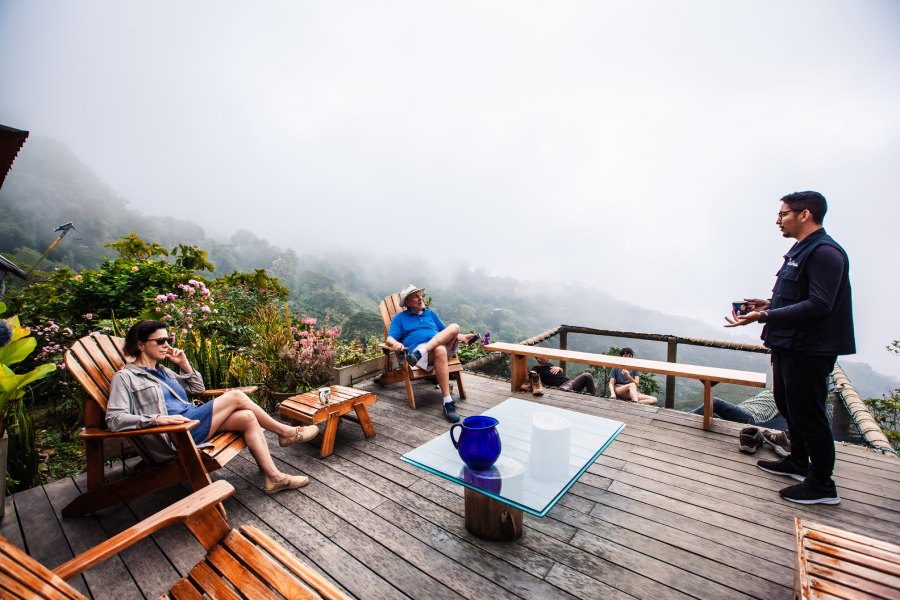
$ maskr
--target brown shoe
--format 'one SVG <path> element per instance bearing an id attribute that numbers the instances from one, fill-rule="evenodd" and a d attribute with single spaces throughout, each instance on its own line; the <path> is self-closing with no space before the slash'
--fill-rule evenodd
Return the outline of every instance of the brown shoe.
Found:
<path id="1" fill-rule="evenodd" d="M 283 437 L 279 436 L 279 445 L 283 447 L 291 445 L 295 443 L 300 443 L 307 442 L 315 438 L 319 432 L 318 427 L 314 425 L 308 426 L 298 426 L 294 435 L 290 437 Z"/>
<path id="2" fill-rule="evenodd" d="M 275 482 L 268 479 L 268 477 L 265 478 L 264 493 L 270 495 L 284 490 L 295 489 L 306 486 L 309 482 L 309 478 L 304 475 L 287 475 L 279 482 Z"/>
<path id="3" fill-rule="evenodd" d="M 519 386 L 518 391 L 527 393 L 532 391 L 532 385 L 529 377 L 529 380 L 528 380 Z"/>
<path id="4" fill-rule="evenodd" d="M 535 371 L 531 371 L 529 372 L 531 383 L 531 391 L 534 396 L 542 396 L 544 392 L 544 388 L 541 381 L 539 374 Z"/>

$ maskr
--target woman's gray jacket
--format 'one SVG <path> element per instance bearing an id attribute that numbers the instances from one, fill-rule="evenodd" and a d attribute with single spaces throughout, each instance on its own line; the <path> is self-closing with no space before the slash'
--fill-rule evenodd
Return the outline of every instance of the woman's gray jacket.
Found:
<path id="1" fill-rule="evenodd" d="M 156 426 L 158 416 L 167 414 L 162 386 L 143 369 L 130 363 L 117 372 L 112 378 L 106 414 L 106 424 L 111 431 L 122 431 Z M 159 435 L 128 438 L 153 462 L 164 462 L 174 457 L 176 453 L 175 448 L 168 435 Z M 201 376 L 195 371 L 189 374 L 178 374 L 163 366 L 163 372 L 168 376 L 176 379 L 190 396 L 203 392 L 205 388 Z"/>

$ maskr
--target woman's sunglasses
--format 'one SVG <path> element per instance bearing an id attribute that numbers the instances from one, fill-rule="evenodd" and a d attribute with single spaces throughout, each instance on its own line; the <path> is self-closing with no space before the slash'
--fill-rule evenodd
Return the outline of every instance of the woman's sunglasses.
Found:
<path id="1" fill-rule="evenodd" d="M 169 344 L 173 344 L 176 338 L 173 337 L 161 337 L 157 338 L 148 339 L 147 342 L 151 342 L 155 343 L 159 345 Z"/>

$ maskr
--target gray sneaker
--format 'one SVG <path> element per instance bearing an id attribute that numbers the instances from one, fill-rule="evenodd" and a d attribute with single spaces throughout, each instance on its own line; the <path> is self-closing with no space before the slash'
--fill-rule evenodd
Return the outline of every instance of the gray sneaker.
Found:
<path id="1" fill-rule="evenodd" d="M 455 402 L 451 401 L 443 404 L 443 414 L 446 420 L 452 423 L 456 423 L 460 421 L 460 417 L 456 411 Z"/>
<path id="2" fill-rule="evenodd" d="M 773 450 L 777 454 L 782 457 L 786 457 L 790 455 L 791 447 L 789 436 L 786 431 L 779 432 L 775 431 L 762 430 L 762 436 L 763 442 Z"/>

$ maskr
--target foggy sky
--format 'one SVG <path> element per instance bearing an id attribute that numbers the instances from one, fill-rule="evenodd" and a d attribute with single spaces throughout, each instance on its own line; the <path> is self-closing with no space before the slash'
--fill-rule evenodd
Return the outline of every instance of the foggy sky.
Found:
<path id="1" fill-rule="evenodd" d="M 860 359 L 886 373 L 900 375 L 900 360 L 883 348 L 900 334 L 897 234 L 900 143 L 900 4 L 890 0 L 823 1 L 446 2 L 0 1 L 0 123 L 61 140 L 141 212 L 188 218 L 223 239 L 241 227 L 300 253 L 327 253 L 331 248 L 425 257 L 438 267 L 451 260 L 528 280 L 577 280 L 635 304 L 720 324 L 731 301 L 747 295 L 768 297 L 788 241 L 774 225 L 780 197 L 795 190 L 818 189 L 830 200 L 826 228 L 850 254 Z M 757 325 L 741 331 L 756 337 Z"/>

